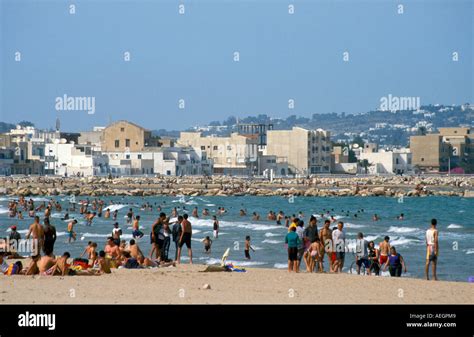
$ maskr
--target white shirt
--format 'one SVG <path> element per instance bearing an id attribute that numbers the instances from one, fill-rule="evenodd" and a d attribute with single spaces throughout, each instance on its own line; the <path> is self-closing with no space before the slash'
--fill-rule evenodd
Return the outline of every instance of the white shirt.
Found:
<path id="1" fill-rule="evenodd" d="M 435 229 L 434 229 L 431 228 L 426 231 L 426 241 L 428 245 L 434 245 L 435 243 L 435 236 L 434 238 Z"/>
<path id="2" fill-rule="evenodd" d="M 345 233 L 344 228 L 342 231 L 338 229 L 334 229 L 332 233 L 332 237 L 334 245 L 334 249 L 336 250 L 337 249 L 336 246 L 339 245 L 344 245 L 345 247 Z"/>

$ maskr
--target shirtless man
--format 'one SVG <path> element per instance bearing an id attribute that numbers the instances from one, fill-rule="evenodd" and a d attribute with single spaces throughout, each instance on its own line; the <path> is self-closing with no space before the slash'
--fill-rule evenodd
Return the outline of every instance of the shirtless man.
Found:
<path id="1" fill-rule="evenodd" d="M 92 222 L 97 213 L 95 212 L 91 213 L 89 212 L 86 217 L 88 227 L 89 226 L 93 225 L 92 224 Z"/>
<path id="2" fill-rule="evenodd" d="M 390 254 L 390 249 L 391 247 L 389 241 L 390 241 L 390 237 L 389 236 L 385 236 L 383 241 L 379 243 L 380 259 L 379 261 L 381 266 L 385 264 L 388 259 L 388 257 Z"/>
<path id="3" fill-rule="evenodd" d="M 111 209 L 107 208 L 104 215 L 104 218 L 108 219 L 109 217 L 110 219 L 110 210 Z"/>
<path id="4" fill-rule="evenodd" d="M 438 238 L 439 236 L 437 228 L 436 230 L 437 223 L 437 219 L 431 219 L 431 226 L 426 232 L 425 239 L 426 237 L 426 243 L 427 251 L 426 255 L 425 274 L 426 279 L 429 280 L 429 267 L 432 262 L 432 270 L 433 280 L 437 280 L 436 268 L 437 266 L 439 250 Z"/>
<path id="5" fill-rule="evenodd" d="M 54 270 L 50 269 L 54 266 L 55 266 L 56 262 L 55 258 L 50 256 L 44 255 L 46 256 L 41 257 L 41 258 L 37 263 L 38 268 L 41 275 L 53 275 Z"/>
<path id="6" fill-rule="evenodd" d="M 34 240 L 36 240 L 37 244 L 36 246 L 38 250 L 37 254 L 39 254 L 43 247 L 44 237 L 44 230 L 42 226 L 39 222 L 39 216 L 35 216 L 34 219 L 34 223 L 31 224 L 29 228 L 28 235 L 27 233 L 26 239 L 29 240 L 31 234 Z"/>
<path id="7" fill-rule="evenodd" d="M 141 264 L 143 264 L 144 260 L 144 254 L 136 243 L 134 239 L 131 239 L 130 241 L 129 250 L 131 257 L 135 258 Z"/>
<path id="8" fill-rule="evenodd" d="M 73 220 L 69 222 L 67 227 L 68 237 L 68 243 L 71 243 L 71 239 L 76 240 L 76 233 L 74 231 L 74 225 L 77 224 L 77 220 L 73 219 Z"/>
<path id="9" fill-rule="evenodd" d="M 41 257 L 42 256 L 38 254 L 31 257 L 31 259 L 30 263 L 23 272 L 26 275 L 34 275 L 39 274 L 39 272 L 38 263 Z"/>
<path id="10" fill-rule="evenodd" d="M 320 247 L 321 249 L 320 254 L 320 258 L 322 270 L 323 272 L 323 259 L 325 254 L 325 252 L 328 257 L 328 263 L 330 272 L 333 272 L 332 251 L 333 244 L 332 241 L 332 231 L 330 228 L 330 220 L 325 220 L 323 228 L 319 231 Z"/>
<path id="11" fill-rule="evenodd" d="M 107 239 L 107 243 L 104 249 L 105 252 L 108 257 L 115 260 L 119 259 L 121 253 L 120 252 L 119 246 L 115 244 L 114 240 L 112 237 L 108 237 Z"/>
<path id="12" fill-rule="evenodd" d="M 187 214 L 183 214 L 183 220 L 181 224 L 182 229 L 179 241 L 177 258 L 177 262 L 179 265 L 180 261 L 181 253 L 183 245 L 186 244 L 190 261 L 190 264 L 192 264 L 192 251 L 191 246 L 192 228 L 191 224 L 188 220 L 188 218 Z"/>
<path id="13" fill-rule="evenodd" d="M 132 224 L 133 233 L 132 231 L 133 238 L 140 238 L 144 236 L 144 233 L 140 231 L 139 220 L 140 222 L 140 217 L 138 214 L 133 221 L 133 226 Z"/>

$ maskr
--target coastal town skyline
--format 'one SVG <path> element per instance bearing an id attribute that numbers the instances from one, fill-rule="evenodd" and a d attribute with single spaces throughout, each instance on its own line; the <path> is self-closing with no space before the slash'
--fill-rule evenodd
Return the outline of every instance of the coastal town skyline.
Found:
<path id="1" fill-rule="evenodd" d="M 219 119 L 224 115 L 239 117 L 261 113 L 280 118 L 294 114 L 308 117 L 316 113 L 358 113 L 379 108 L 381 98 L 391 95 L 399 97 L 417 97 L 424 104 L 472 102 L 472 16 L 472 3 L 468 1 L 442 2 L 406 2 L 401 9 L 395 1 L 359 3 L 321 1 L 315 4 L 295 1 L 292 14 L 288 2 L 278 1 L 271 5 L 254 3 L 184 3 L 184 8 L 168 2 L 109 5 L 77 1 L 73 11 L 69 4 L 52 2 L 36 8 L 28 1 L 21 2 L 4 0 L 1 7 L 3 37 L 1 51 L 3 58 L 0 97 L 1 121 L 13 123 L 19 120 L 30 120 L 43 129 L 54 126 L 56 118 L 60 118 L 64 129 L 74 131 L 90 129 L 97 125 L 107 125 L 110 120 L 134 120 L 143 125 L 158 123 L 177 130 Z M 63 96 L 94 98 L 94 110 L 57 109 L 56 99 Z M 265 17 L 274 25 L 261 26 L 259 19 Z M 42 84 L 47 77 L 48 85 Z"/>

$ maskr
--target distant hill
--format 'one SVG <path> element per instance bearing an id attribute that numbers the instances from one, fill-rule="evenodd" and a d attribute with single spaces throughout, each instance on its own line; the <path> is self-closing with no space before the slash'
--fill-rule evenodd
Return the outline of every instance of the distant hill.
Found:
<path id="1" fill-rule="evenodd" d="M 2 122 L 0 122 L 0 133 L 3 133 L 8 132 L 12 129 L 16 129 L 16 125 L 20 125 L 24 127 L 27 126 L 34 126 L 34 123 L 27 121 L 21 121 L 20 123 L 14 124 Z"/>

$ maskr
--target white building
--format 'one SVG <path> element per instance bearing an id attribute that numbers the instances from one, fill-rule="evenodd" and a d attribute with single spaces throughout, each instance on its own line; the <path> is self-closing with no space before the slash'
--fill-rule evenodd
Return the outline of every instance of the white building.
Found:
<path id="1" fill-rule="evenodd" d="M 212 174 L 212 161 L 196 152 L 192 147 L 164 147 L 152 148 L 154 147 L 138 152 L 110 152 L 104 153 L 108 159 L 108 171 L 113 175 L 145 175 L 149 174 L 154 175 L 167 175 L 171 176 L 192 175 L 208 175 Z"/>
<path id="2" fill-rule="evenodd" d="M 372 174 L 400 174 L 412 172 L 412 155 L 409 149 L 395 149 L 392 151 L 379 150 L 378 152 L 369 152 L 361 151 L 359 159 L 362 161 L 367 160 L 368 164 L 367 173 Z M 359 173 L 366 173 L 364 167 L 359 167 Z"/>
<path id="3" fill-rule="evenodd" d="M 85 175 L 83 176 L 102 175 L 107 173 L 108 162 L 108 158 L 99 152 L 93 151 L 93 145 L 68 143 L 63 139 L 45 145 L 45 169 L 47 173 L 64 176 Z"/>

